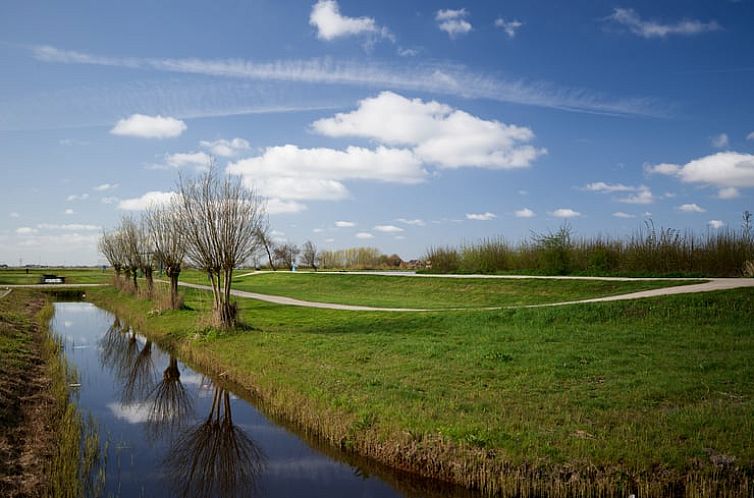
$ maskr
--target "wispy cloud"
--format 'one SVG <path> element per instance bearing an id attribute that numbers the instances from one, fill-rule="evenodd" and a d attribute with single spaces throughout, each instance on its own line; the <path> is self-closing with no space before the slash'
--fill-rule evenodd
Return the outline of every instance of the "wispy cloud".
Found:
<path id="1" fill-rule="evenodd" d="M 621 115 L 662 116 L 666 114 L 655 100 L 644 98 L 612 99 L 582 88 L 564 88 L 548 83 L 519 80 L 507 80 L 484 73 L 476 72 L 463 65 L 448 63 L 419 63 L 411 65 L 398 65 L 378 62 L 336 61 L 332 59 L 282 60 L 267 62 L 237 59 L 209 59 L 187 58 L 182 59 L 124 58 L 102 56 L 48 46 L 32 47 L 32 54 L 37 60 L 53 63 L 80 64 L 114 66 L 137 69 L 251 80 L 348 85 L 421 91 L 460 96 L 466 98 L 478 98 L 580 112 Z"/>
<path id="2" fill-rule="evenodd" d="M 729 146 L 730 142 L 728 135 L 726 133 L 722 133 L 711 138 L 711 143 L 713 147 L 718 148 L 725 148 Z"/>
<path id="3" fill-rule="evenodd" d="M 466 213 L 466 219 L 476 221 L 490 221 L 498 217 L 494 213 L 490 212 L 486 212 L 482 213 Z"/>
<path id="4" fill-rule="evenodd" d="M 644 185 L 635 186 L 625 185 L 621 183 L 611 184 L 604 182 L 593 182 L 584 186 L 582 190 L 593 192 L 597 192 L 605 194 L 614 193 L 627 193 L 628 195 L 615 199 L 619 202 L 630 204 L 652 204 L 656 199 L 648 186 Z"/>
<path id="5" fill-rule="evenodd" d="M 682 35 L 689 36 L 723 29 L 715 20 L 706 22 L 693 19 L 683 19 L 679 21 L 670 23 L 662 23 L 657 21 L 642 19 L 639 14 L 632 9 L 622 8 L 615 8 L 612 14 L 606 19 L 623 26 L 628 29 L 631 33 L 644 38 L 662 38 L 673 35 Z"/>
<path id="6" fill-rule="evenodd" d="M 565 218 L 563 219 L 579 217 L 583 214 L 579 212 L 569 208 L 559 208 L 549 213 L 553 216 L 557 218 Z"/>
<path id="7" fill-rule="evenodd" d="M 523 23 L 517 20 L 508 21 L 502 18 L 497 18 L 494 23 L 494 26 L 501 29 L 506 33 L 509 38 L 514 38 L 519 28 L 523 26 Z"/>

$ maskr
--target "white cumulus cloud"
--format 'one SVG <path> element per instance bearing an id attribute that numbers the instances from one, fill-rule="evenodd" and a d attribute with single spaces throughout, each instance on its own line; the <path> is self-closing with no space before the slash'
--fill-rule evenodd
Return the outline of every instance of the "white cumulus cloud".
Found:
<path id="1" fill-rule="evenodd" d="M 377 225 L 372 228 L 376 231 L 387 233 L 392 233 L 403 232 L 404 230 L 405 229 L 392 225 Z"/>
<path id="2" fill-rule="evenodd" d="M 616 199 L 620 202 L 630 204 L 650 204 L 655 202 L 655 197 L 649 188 L 645 186 L 641 186 L 635 193 Z"/>
<path id="3" fill-rule="evenodd" d="M 276 198 L 269 198 L 267 201 L 267 212 L 270 214 L 294 214 L 306 210 L 306 205 L 296 201 L 287 200 L 283 200 Z"/>
<path id="4" fill-rule="evenodd" d="M 689 162 L 684 165 L 668 164 L 663 164 L 648 167 L 647 172 L 676 176 L 682 181 L 688 183 L 697 183 L 715 186 L 721 188 L 731 187 L 736 188 L 754 187 L 754 155 L 734 152 L 719 152 Z"/>
<path id="5" fill-rule="evenodd" d="M 87 193 L 83 193 L 85 194 L 72 194 L 68 196 L 67 196 L 66 200 L 70 202 L 71 201 L 78 201 L 85 200 L 89 198 L 89 194 Z"/>
<path id="6" fill-rule="evenodd" d="M 200 152 L 180 153 L 169 154 L 165 156 L 165 161 L 167 165 L 177 168 L 187 167 L 204 168 L 208 168 L 211 160 L 210 156 L 206 152 L 198 151 Z"/>
<path id="7" fill-rule="evenodd" d="M 387 148 L 382 146 L 372 149 L 351 146 L 343 150 L 327 148 L 316 148 L 306 149 L 293 145 L 268 147 L 260 156 L 244 159 L 230 164 L 226 170 L 231 174 L 242 175 L 245 185 L 255 187 L 262 195 L 284 199 L 339 200 L 348 196 L 348 191 L 341 181 L 350 180 L 365 180 L 409 184 L 418 183 L 424 180 L 426 173 L 420 160 L 409 150 Z"/>
<path id="8" fill-rule="evenodd" d="M 166 204 L 172 201 L 178 194 L 175 192 L 150 191 L 137 198 L 125 199 L 121 200 L 118 205 L 118 208 L 124 210 L 139 211 L 144 210 L 152 206 L 157 206 Z"/>
<path id="9" fill-rule="evenodd" d="M 356 222 L 346 221 L 336 221 L 334 226 L 341 228 L 348 228 L 356 226 Z"/>
<path id="10" fill-rule="evenodd" d="M 244 139 L 236 137 L 230 140 L 224 139 L 220 139 L 212 141 L 200 141 L 200 146 L 209 150 L 211 154 L 221 157 L 234 157 L 250 149 L 250 143 Z"/>
<path id="11" fill-rule="evenodd" d="M 470 220 L 479 221 L 490 221 L 498 217 L 494 213 L 488 212 L 482 213 L 466 213 L 466 219 Z"/>
<path id="12" fill-rule="evenodd" d="M 359 239 L 373 239 L 374 237 L 374 235 L 368 232 L 359 232 L 355 234 L 355 237 Z"/>
<path id="13" fill-rule="evenodd" d="M 529 144 L 534 138 L 534 133 L 529 128 L 483 119 L 435 101 L 423 101 L 419 99 L 409 99 L 393 92 L 385 91 L 376 96 L 362 100 L 356 110 L 315 121 L 311 127 L 317 132 L 330 137 L 362 137 L 392 146 L 411 147 L 416 157 L 424 162 L 443 168 L 476 167 L 495 169 L 507 169 L 528 167 L 536 158 L 546 153 L 546 149 L 538 149 Z"/>
<path id="14" fill-rule="evenodd" d="M 333 0 L 319 0 L 312 8 L 309 19 L 309 24 L 317 29 L 317 37 L 324 40 L 332 40 L 336 38 L 362 34 L 381 34 L 385 36 L 389 36 L 389 32 L 384 28 L 379 27 L 374 19 L 369 17 L 348 17 L 341 14 L 337 1 Z"/>
<path id="15" fill-rule="evenodd" d="M 460 35 L 468 33 L 472 29 L 472 25 L 466 19 L 470 13 L 464 8 L 454 10 L 454 9 L 437 10 L 435 19 L 438 23 L 439 29 L 446 32 L 450 38 L 454 38 Z"/>
<path id="16" fill-rule="evenodd" d="M 536 216 L 534 211 L 528 208 L 521 208 L 523 209 L 516 210 L 514 213 L 515 216 L 519 218 L 532 218 Z"/>
<path id="17" fill-rule="evenodd" d="M 720 220 L 712 219 L 714 220 L 709 220 L 707 224 L 708 224 L 711 228 L 716 230 L 724 227 L 725 223 L 721 220 Z"/>
<path id="18" fill-rule="evenodd" d="M 707 210 L 694 203 L 687 203 L 679 206 L 677 208 L 680 212 L 687 213 L 703 213 Z"/>
<path id="19" fill-rule="evenodd" d="M 557 218 L 573 218 L 581 216 L 581 213 L 572 209 L 568 208 L 559 208 L 549 213 L 553 216 Z"/>
<path id="20" fill-rule="evenodd" d="M 644 38 L 663 38 L 672 35 L 692 35 L 719 30 L 722 27 L 715 21 L 711 21 L 705 22 L 692 19 L 685 19 L 672 23 L 663 23 L 656 21 L 642 19 L 633 9 L 623 8 L 615 8 L 613 12 L 607 19 L 623 26 L 628 29 L 631 33 Z"/>
<path id="21" fill-rule="evenodd" d="M 738 189 L 734 187 L 727 187 L 719 190 L 718 193 L 718 198 L 720 199 L 727 200 L 737 198 L 741 195 Z"/>
<path id="22" fill-rule="evenodd" d="M 20 227 L 15 230 L 16 234 L 23 235 L 29 235 L 37 233 L 37 229 L 30 227 Z"/>
<path id="23" fill-rule="evenodd" d="M 134 114 L 129 117 L 119 120 L 116 124 L 110 131 L 111 134 L 122 136 L 127 136 L 143 138 L 155 138 L 159 139 L 168 138 L 173 138 L 181 135 L 187 128 L 186 124 L 182 121 L 173 117 L 151 116 L 140 114 Z"/>
<path id="24" fill-rule="evenodd" d="M 746 136 L 746 140 L 750 141 L 754 140 L 754 131 L 753 131 Z"/>

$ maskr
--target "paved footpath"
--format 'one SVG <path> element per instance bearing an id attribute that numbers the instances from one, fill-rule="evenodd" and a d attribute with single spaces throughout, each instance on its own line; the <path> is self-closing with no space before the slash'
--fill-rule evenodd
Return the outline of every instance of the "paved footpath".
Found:
<path id="1" fill-rule="evenodd" d="M 667 279 L 647 278 L 612 277 L 552 276 L 502 275 L 453 275 L 419 274 L 403 272 L 318 272 L 318 274 L 363 275 L 375 275 L 399 277 L 430 278 L 452 278 L 517 279 L 583 280 L 628 281 L 638 280 L 693 281 L 705 280 L 702 283 L 640 291 L 625 294 L 580 300 L 530 305 L 471 308 L 446 308 L 436 309 L 414 308 L 387 308 L 306 301 L 293 298 L 236 290 L 231 290 L 232 295 L 277 304 L 326 309 L 357 311 L 414 312 L 464 311 L 560 306 L 574 304 L 628 300 L 661 296 L 714 291 L 746 287 L 754 287 L 754 279 L 742 278 L 714 278 L 710 279 L 688 278 L 671 278 Z M 198 289 L 211 290 L 211 287 L 197 284 L 180 283 L 180 285 Z M 258 272 L 242 275 L 241 277 L 257 275 L 271 272 Z M 311 275 L 311 273 L 301 273 L 301 275 Z"/>
<path id="2" fill-rule="evenodd" d="M 231 294 L 238 297 L 252 299 L 282 305 L 349 311 L 416 312 L 473 311 L 545 307 L 639 299 L 653 297 L 724 290 L 747 287 L 754 287 L 754 278 L 713 278 L 709 279 L 683 278 L 658 279 L 654 278 L 602 277 L 560 276 L 492 275 L 451 275 L 419 274 L 404 272 L 319 272 L 319 274 L 362 275 L 375 275 L 399 277 L 430 278 L 446 278 L 521 279 L 584 280 L 622 281 L 643 280 L 690 281 L 705 280 L 701 283 L 640 291 L 625 294 L 571 301 L 529 305 L 468 308 L 441 308 L 437 309 L 423 308 L 377 307 L 308 301 L 282 296 L 264 294 L 232 289 Z M 34 284 L 32 285 L 4 285 L 0 287 L 5 289 L 5 293 L 0 295 L 0 300 L 16 288 L 58 289 L 63 288 L 101 287 L 109 284 Z M 180 282 L 181 286 L 191 288 L 212 291 L 210 286 Z M 258 272 L 241 275 L 242 277 L 262 274 L 268 272 Z"/>

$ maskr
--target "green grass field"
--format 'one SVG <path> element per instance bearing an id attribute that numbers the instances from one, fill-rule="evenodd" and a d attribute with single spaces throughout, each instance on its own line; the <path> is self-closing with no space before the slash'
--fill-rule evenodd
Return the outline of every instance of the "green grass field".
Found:
<path id="1" fill-rule="evenodd" d="M 0 285 L 22 285 L 35 284 L 39 283 L 43 274 L 52 274 L 66 277 L 66 283 L 78 284 L 81 283 L 104 283 L 109 281 L 113 273 L 109 271 L 104 272 L 98 268 L 47 268 L 41 269 L 37 268 L 29 269 L 28 272 L 24 269 L 11 268 L 13 269 L 0 269 Z"/>
<path id="2" fill-rule="evenodd" d="M 239 300 L 241 319 L 251 330 L 221 334 L 201 325 L 212 300 L 208 293 L 192 290 L 185 292 L 188 309 L 147 316 L 153 305 L 105 288 L 87 292 L 93 301 L 115 311 L 204 365 L 211 365 L 259 394 L 268 410 L 288 418 L 328 440 L 392 464 L 493 491 L 523 489 L 549 490 L 556 495 L 570 488 L 621 496 L 642 489 L 645 495 L 658 496 L 685 489 L 708 490 L 705 494 L 734 496 L 751 487 L 754 474 L 754 314 L 754 289 L 555 308 L 416 314 L 357 313 L 278 306 L 245 299 Z M 414 280 L 395 279 L 413 286 Z"/>
<path id="3" fill-rule="evenodd" d="M 234 289 L 322 302 L 389 307 L 429 308 L 433 309 L 454 307 L 469 308 L 538 304 L 591 298 L 699 282 L 695 281 L 627 281 L 551 280 L 460 279 L 392 276 L 278 272 L 235 277 L 232 285 Z M 207 278 L 197 270 L 181 273 L 181 280 L 193 283 L 207 284 Z M 237 272 L 241 275 L 248 272 Z"/>

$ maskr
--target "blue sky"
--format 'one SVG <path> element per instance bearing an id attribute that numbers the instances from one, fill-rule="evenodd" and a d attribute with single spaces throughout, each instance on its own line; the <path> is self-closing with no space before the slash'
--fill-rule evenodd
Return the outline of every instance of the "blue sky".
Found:
<path id="1" fill-rule="evenodd" d="M 321 249 L 370 245 L 407 258 L 421 257 L 428 246 L 501 235 L 514 242 L 569 221 L 578 235 L 632 233 L 650 216 L 656 225 L 703 231 L 738 226 L 741 212 L 752 207 L 754 183 L 754 6 L 751 1 L 576 2 L 430 2 L 342 1 L 126 2 L 63 2 L 5 1 L 0 8 L 0 165 L 4 186 L 0 204 L 0 263 L 92 264 L 102 261 L 95 248 L 100 229 L 114 226 L 120 217 L 170 197 L 179 170 L 195 174 L 212 155 L 219 165 L 268 198 L 274 236 L 301 244 L 311 238 Z"/>

